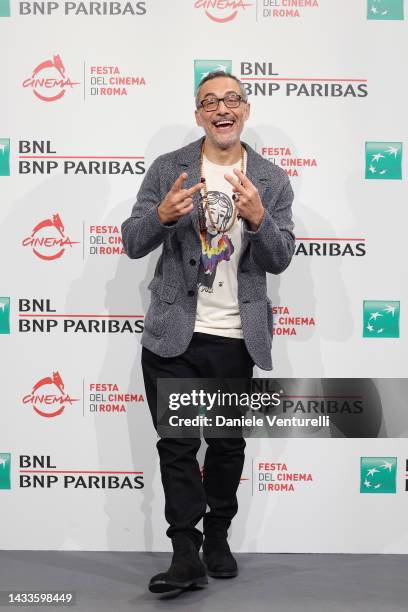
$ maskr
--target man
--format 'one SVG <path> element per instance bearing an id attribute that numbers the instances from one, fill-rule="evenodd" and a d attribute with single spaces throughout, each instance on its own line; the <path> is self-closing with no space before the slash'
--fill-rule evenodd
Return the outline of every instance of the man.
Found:
<path id="1" fill-rule="evenodd" d="M 123 244 L 129 258 L 141 258 L 162 245 L 154 276 L 148 287 L 151 291 L 151 303 L 145 318 L 142 339 L 142 367 L 147 398 L 154 425 L 157 430 L 156 390 L 158 378 L 205 378 L 218 377 L 251 379 L 254 365 L 271 371 L 272 309 L 266 290 L 266 273 L 279 274 L 289 265 L 294 251 L 295 241 L 291 209 L 293 192 L 286 173 L 260 156 L 248 145 L 239 140 L 250 110 L 243 84 L 236 77 L 222 72 L 207 74 L 200 84 L 196 96 L 196 122 L 205 131 L 205 137 L 178 150 L 161 156 L 154 161 L 144 179 L 131 215 L 122 225 Z M 166 533 L 171 538 L 174 551 L 170 568 L 152 578 L 148 587 L 154 592 L 205 585 L 208 574 L 215 577 L 234 577 L 239 569 L 227 542 L 228 528 L 238 509 L 236 494 L 243 468 L 245 442 L 243 438 L 206 438 L 207 446 L 202 477 L 196 458 L 201 438 L 162 438 L 157 442 L 165 501 L 165 517 L 170 526 Z M 202 517 L 204 535 L 195 527 Z M 204 564 L 198 555 L 202 544 Z"/>

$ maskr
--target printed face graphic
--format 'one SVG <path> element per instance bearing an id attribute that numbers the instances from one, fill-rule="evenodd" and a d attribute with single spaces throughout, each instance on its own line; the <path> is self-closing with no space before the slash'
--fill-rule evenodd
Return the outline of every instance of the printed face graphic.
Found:
<path id="1" fill-rule="evenodd" d="M 195 112 L 197 125 L 203 128 L 206 135 L 209 140 L 218 147 L 222 149 L 227 149 L 231 147 L 239 141 L 245 122 L 249 116 L 250 108 L 249 104 L 241 102 L 239 106 L 235 108 L 228 108 L 223 102 L 219 102 L 218 108 L 214 111 L 208 112 L 201 107 Z M 239 84 L 234 79 L 227 77 L 217 77 L 203 84 L 199 90 L 199 97 L 200 101 L 208 97 L 213 97 L 222 98 L 229 93 L 235 93 L 241 95 Z"/>
<path id="2" fill-rule="evenodd" d="M 208 194 L 208 207 L 211 213 L 211 216 L 217 226 L 222 230 L 227 227 L 232 217 L 233 211 L 232 203 L 229 197 L 224 193 L 216 191 L 210 191 Z M 214 235 L 218 234 L 218 230 L 213 226 L 207 210 L 206 212 L 207 222 L 207 231 Z"/>

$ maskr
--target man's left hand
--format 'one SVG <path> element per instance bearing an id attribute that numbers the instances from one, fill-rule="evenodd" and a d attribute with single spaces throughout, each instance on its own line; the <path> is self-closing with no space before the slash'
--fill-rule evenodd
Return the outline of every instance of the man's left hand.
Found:
<path id="1" fill-rule="evenodd" d="M 235 200 L 235 205 L 240 216 L 246 219 L 250 225 L 251 231 L 256 231 L 261 223 L 265 212 L 258 191 L 251 181 L 239 170 L 234 169 L 234 173 L 239 180 L 237 180 L 233 177 L 225 173 L 224 177 L 233 187 L 233 193 L 239 194 L 239 198 Z"/>

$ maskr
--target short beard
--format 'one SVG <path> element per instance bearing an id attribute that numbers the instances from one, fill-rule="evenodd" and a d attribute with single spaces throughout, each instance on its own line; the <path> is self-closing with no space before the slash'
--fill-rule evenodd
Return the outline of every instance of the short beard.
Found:
<path id="1" fill-rule="evenodd" d="M 217 146 L 219 148 L 222 150 L 227 150 L 236 144 L 240 139 L 239 135 L 238 137 L 234 137 L 234 139 L 230 141 L 219 142 L 218 140 L 214 139 L 213 140 L 213 141 Z"/>

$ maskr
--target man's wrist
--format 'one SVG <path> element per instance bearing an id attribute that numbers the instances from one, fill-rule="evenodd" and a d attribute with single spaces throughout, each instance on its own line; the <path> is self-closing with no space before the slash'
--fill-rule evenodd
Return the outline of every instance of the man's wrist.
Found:
<path id="1" fill-rule="evenodd" d="M 254 221 L 250 221 L 249 223 L 251 232 L 252 231 L 257 231 L 261 224 L 265 213 L 265 209 L 263 209 L 262 214 Z"/>
<path id="2" fill-rule="evenodd" d="M 161 206 L 160 204 L 157 208 L 157 214 L 159 219 L 161 223 L 164 223 L 165 221 L 161 208 Z"/>
<path id="3" fill-rule="evenodd" d="M 173 221 L 168 219 L 163 213 L 161 209 L 160 211 L 160 204 L 157 208 L 157 214 L 159 221 L 162 225 L 169 226 L 176 224 L 176 220 Z"/>
<path id="4" fill-rule="evenodd" d="M 166 224 L 169 223 L 170 220 L 164 215 L 160 204 L 157 208 L 157 212 L 159 219 L 162 224 Z"/>

